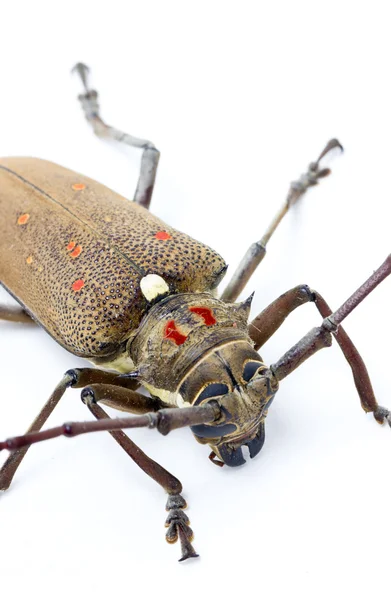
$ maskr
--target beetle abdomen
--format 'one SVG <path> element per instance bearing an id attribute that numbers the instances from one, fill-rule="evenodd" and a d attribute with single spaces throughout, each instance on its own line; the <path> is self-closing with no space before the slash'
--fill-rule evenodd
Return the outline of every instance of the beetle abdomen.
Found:
<path id="1" fill-rule="evenodd" d="M 86 177 L 49 162 L 30 158 L 10 158 L 0 160 L 0 279 L 3 284 L 49 332 L 59 343 L 75 354 L 86 357 L 94 357 L 115 354 L 139 323 L 149 305 L 140 290 L 140 280 L 149 273 L 156 273 L 165 279 L 172 293 L 203 291 L 211 289 L 216 284 L 225 266 L 223 259 L 211 249 L 166 225 L 148 211 L 113 192 L 104 186 Z"/>

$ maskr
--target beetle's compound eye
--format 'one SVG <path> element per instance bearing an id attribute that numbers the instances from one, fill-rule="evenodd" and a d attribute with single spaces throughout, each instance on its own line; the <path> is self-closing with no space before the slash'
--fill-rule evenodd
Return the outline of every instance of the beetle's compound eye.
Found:
<path id="1" fill-rule="evenodd" d="M 199 404 L 201 401 L 206 399 L 224 395 L 229 392 L 228 386 L 224 384 L 218 383 L 212 383 L 205 387 L 197 398 L 194 404 Z"/>
<path id="2" fill-rule="evenodd" d="M 248 382 L 252 379 L 259 369 L 259 368 L 264 366 L 261 362 L 253 361 L 249 361 L 245 363 L 245 364 L 242 376 L 244 381 Z"/>
<path id="3" fill-rule="evenodd" d="M 209 439 L 218 437 L 219 438 L 223 437 L 236 431 L 237 428 L 235 424 L 223 422 L 217 425 L 209 424 L 197 425 L 191 427 L 192 432 L 199 438 Z M 197 405 L 205 399 L 214 398 L 225 395 L 229 392 L 228 386 L 220 383 L 213 383 L 206 386 L 199 395 L 193 405 Z M 225 408 L 221 407 L 222 412 L 224 415 L 225 419 L 229 419 L 231 416 Z"/>

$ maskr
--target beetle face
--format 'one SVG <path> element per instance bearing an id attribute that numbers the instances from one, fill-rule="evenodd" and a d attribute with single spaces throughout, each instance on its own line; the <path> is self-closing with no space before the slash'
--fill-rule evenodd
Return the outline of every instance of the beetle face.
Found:
<path id="1" fill-rule="evenodd" d="M 278 382 L 256 351 L 247 342 L 241 341 L 228 344 L 217 349 L 206 357 L 188 376 L 180 388 L 180 393 L 184 401 L 190 401 L 194 406 L 216 401 L 221 410 L 221 419 L 213 424 L 193 426 L 192 430 L 199 443 L 208 443 L 217 457 L 229 466 L 238 466 L 245 463 L 241 446 L 248 446 L 251 459 L 261 450 L 264 439 L 264 421 L 269 407 L 278 388 Z"/>

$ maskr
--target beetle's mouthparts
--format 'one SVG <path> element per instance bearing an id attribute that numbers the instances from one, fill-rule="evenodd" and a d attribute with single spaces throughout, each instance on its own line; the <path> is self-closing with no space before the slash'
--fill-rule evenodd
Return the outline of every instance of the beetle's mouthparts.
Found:
<path id="1" fill-rule="evenodd" d="M 218 446 L 218 450 L 221 458 L 227 466 L 236 467 L 245 464 L 242 447 L 247 446 L 250 454 L 250 458 L 254 458 L 259 453 L 263 446 L 265 439 L 265 428 L 263 420 L 259 426 L 257 434 L 250 440 L 242 442 L 237 448 L 235 444 L 224 443 Z"/>

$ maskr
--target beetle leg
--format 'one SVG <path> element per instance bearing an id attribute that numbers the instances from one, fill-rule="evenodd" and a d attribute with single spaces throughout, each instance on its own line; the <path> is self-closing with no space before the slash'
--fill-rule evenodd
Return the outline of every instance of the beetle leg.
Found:
<path id="1" fill-rule="evenodd" d="M 79 97 L 86 119 L 92 126 L 95 134 L 100 137 L 104 137 L 134 147 L 142 149 L 143 153 L 141 159 L 140 174 L 134 198 L 135 202 L 148 209 L 150 205 L 160 154 L 152 142 L 132 136 L 106 124 L 100 116 L 98 100 L 98 93 L 90 88 L 88 84 L 88 78 L 89 68 L 81 63 L 77 63 L 74 68 L 73 71 L 79 74 L 85 90 Z"/>
<path id="2" fill-rule="evenodd" d="M 169 543 L 175 543 L 180 538 L 182 553 L 181 561 L 198 556 L 192 545 L 193 533 L 189 526 L 189 519 L 183 510 L 187 505 L 181 494 L 182 490 L 182 485 L 180 481 L 160 465 L 148 456 L 121 430 L 109 432 L 115 440 L 134 462 L 148 475 L 165 490 L 168 495 L 166 507 L 168 514 L 165 524 L 167 528 L 166 539 Z M 96 419 L 100 420 L 109 418 L 108 414 L 96 403 L 102 401 L 116 408 L 116 402 L 114 386 L 92 385 L 82 391 L 82 399 Z M 123 411 L 124 395 L 131 392 L 128 390 L 122 390 L 122 396 L 120 400 L 120 406 Z M 146 401 L 151 400 L 145 397 Z"/>
<path id="3" fill-rule="evenodd" d="M 169 512 L 166 522 L 168 529 L 166 536 L 168 542 L 173 543 L 180 537 L 182 551 L 182 560 L 197 556 L 191 544 L 193 534 L 188 524 L 188 519 L 182 509 L 186 504 L 181 494 L 182 486 L 179 480 L 146 455 L 123 433 L 122 429 L 140 427 L 156 428 L 162 435 L 166 435 L 173 429 L 212 422 L 221 418 L 221 411 L 217 404 L 212 402 L 205 405 L 193 407 L 164 409 L 137 416 L 111 419 L 95 401 L 93 385 L 83 390 L 82 397 L 97 421 L 78 423 L 66 423 L 62 426 L 40 431 L 31 430 L 23 436 L 10 438 L 4 442 L 0 442 L 0 450 L 6 449 L 18 452 L 19 449 L 41 441 L 63 435 L 70 437 L 94 431 L 108 431 L 133 460 L 151 477 L 166 490 L 169 496 L 166 508 Z M 62 395 L 67 387 L 71 385 L 72 379 L 68 376 L 63 383 Z"/>
<path id="4" fill-rule="evenodd" d="M 345 317 L 386 277 L 391 273 L 391 254 L 380 267 L 334 314 L 321 295 L 305 286 L 300 286 L 291 290 L 279 298 L 261 313 L 250 325 L 250 334 L 257 347 L 266 341 L 282 323 L 288 314 L 303 302 L 313 301 L 324 319 L 321 326 L 312 330 L 294 346 L 276 363 L 270 367 L 272 371 L 279 380 L 283 379 L 318 350 L 331 345 L 331 332 L 340 347 L 352 371 L 354 381 L 364 412 L 373 412 L 375 420 L 382 424 L 386 420 L 391 427 L 391 412 L 387 409 L 380 406 L 376 400 L 367 369 L 363 360 L 354 344 L 340 324 Z M 268 317 L 271 324 L 265 322 Z"/>
<path id="5" fill-rule="evenodd" d="M 291 183 L 286 200 L 276 215 L 261 239 L 251 245 L 237 268 L 222 295 L 221 299 L 227 302 L 234 302 L 237 298 L 266 254 L 266 246 L 280 222 L 288 211 L 305 193 L 309 188 L 318 184 L 320 179 L 326 177 L 331 173 L 330 169 L 321 167 L 320 163 L 323 157 L 333 149 L 338 148 L 342 150 L 342 146 L 336 139 L 332 139 L 327 144 L 316 161 L 310 164 L 306 173 L 301 176 L 298 180 Z"/>
<path id="6" fill-rule="evenodd" d="M 254 348 L 257 350 L 265 344 L 267 340 L 271 337 L 282 324 L 290 313 L 303 304 L 309 302 L 315 302 L 317 294 L 306 285 L 299 285 L 283 294 L 276 299 L 259 314 L 249 325 L 249 334 L 254 343 Z"/>
<path id="7" fill-rule="evenodd" d="M 139 384 L 136 381 L 111 372 L 107 372 L 99 369 L 87 368 L 83 369 L 76 369 L 68 371 L 57 386 L 40 412 L 29 428 L 27 432 L 40 431 L 43 426 L 62 397 L 68 387 L 84 387 L 91 383 L 105 383 L 109 384 L 122 385 L 129 388 L 133 388 Z M 0 470 L 0 490 L 5 490 L 9 487 L 16 472 L 28 449 L 28 445 L 26 447 L 18 449 L 11 453 Z"/>
<path id="8" fill-rule="evenodd" d="M 149 412 L 155 412 L 164 406 L 158 398 L 153 398 L 123 387 L 117 385 L 103 384 L 93 384 L 84 389 L 81 396 L 84 401 L 85 389 L 89 393 L 93 393 L 95 402 L 100 402 L 114 409 L 135 414 L 145 414 Z"/>
<path id="9" fill-rule="evenodd" d="M 192 545 L 193 533 L 189 526 L 189 520 L 182 509 L 186 507 L 186 503 L 181 494 L 182 488 L 181 482 L 161 466 L 146 455 L 122 430 L 123 428 L 142 427 L 156 428 L 161 434 L 166 435 L 173 429 L 212 422 L 221 418 L 221 411 L 217 404 L 211 403 L 201 406 L 182 408 L 163 409 L 156 412 L 132 417 L 111 419 L 96 402 L 95 395 L 96 390 L 107 399 L 103 385 L 94 385 L 83 389 L 82 398 L 98 422 L 67 423 L 62 426 L 42 431 L 31 431 L 23 436 L 12 438 L 0 443 L 0 450 L 5 449 L 18 452 L 18 448 L 27 447 L 33 443 L 63 435 L 70 437 L 94 431 L 109 431 L 117 442 L 142 470 L 163 487 L 168 494 L 166 509 L 169 513 L 166 522 L 167 529 L 166 540 L 170 543 L 174 543 L 180 538 L 182 554 L 181 561 L 198 556 Z M 125 390 L 130 394 L 135 394 L 130 390 Z M 123 408 L 123 397 L 120 403 Z"/>
<path id="10" fill-rule="evenodd" d="M 186 502 L 181 495 L 182 485 L 180 481 L 141 451 L 121 429 L 123 420 L 110 419 L 107 414 L 96 402 L 99 400 L 121 410 L 131 411 L 143 415 L 141 426 L 157 427 L 164 436 L 174 428 L 193 424 L 192 413 L 200 415 L 196 422 L 213 420 L 219 411 L 211 406 L 205 407 L 197 407 L 189 412 L 189 409 L 172 409 L 175 414 L 171 417 L 169 408 L 159 412 L 159 417 L 155 419 L 153 411 L 158 411 L 160 404 L 158 400 L 146 397 L 129 388 L 138 384 L 133 380 L 116 374 L 95 369 L 77 369 L 67 372 L 30 428 L 23 438 L 28 440 L 24 447 L 8 444 L 0 444 L 0 449 L 8 448 L 12 452 L 0 472 L 0 489 L 8 489 L 17 468 L 32 441 L 46 436 L 46 432 L 39 431 L 68 387 L 81 387 L 90 381 L 100 381 L 83 389 L 82 398 L 99 423 L 91 422 L 92 427 L 101 424 L 100 430 L 108 430 L 117 442 L 142 470 L 163 487 L 168 494 L 166 509 L 169 513 L 166 522 L 167 529 L 166 540 L 172 544 L 180 538 L 182 551 L 181 561 L 197 555 L 191 543 L 193 536 L 187 516 L 182 509 L 186 507 Z M 73 434 L 78 429 L 77 425 L 66 424 L 65 428 L 56 428 L 58 436 L 65 432 Z M 80 433 L 89 430 L 83 424 Z M 140 419 L 140 416 L 132 418 Z"/>
<path id="11" fill-rule="evenodd" d="M 320 294 L 306 285 L 300 285 L 283 294 L 273 302 L 253 320 L 249 326 L 249 334 L 254 343 L 254 347 L 257 351 L 275 332 L 282 324 L 288 315 L 301 305 L 307 302 L 313 302 L 324 319 L 332 314 L 332 310 Z M 352 370 L 354 380 L 363 408 L 367 412 L 376 411 L 378 407 L 366 366 L 357 349 L 345 330 L 340 325 L 337 331 L 332 332 Z"/>
<path id="12" fill-rule="evenodd" d="M 40 412 L 27 431 L 28 432 L 39 431 L 44 424 L 63 395 L 66 389 L 72 385 L 73 379 L 72 375 L 67 372 L 57 386 Z M 11 453 L 3 465 L 0 471 L 0 490 L 6 490 L 10 485 L 15 473 L 24 457 L 29 447 L 28 445 L 26 447 L 18 449 L 12 452 Z"/>
<path id="13" fill-rule="evenodd" d="M 16 307 L 4 305 L 0 305 L 0 320 L 4 320 L 12 322 L 20 322 L 32 324 L 35 324 L 31 317 L 26 313 L 22 307 Z"/>

